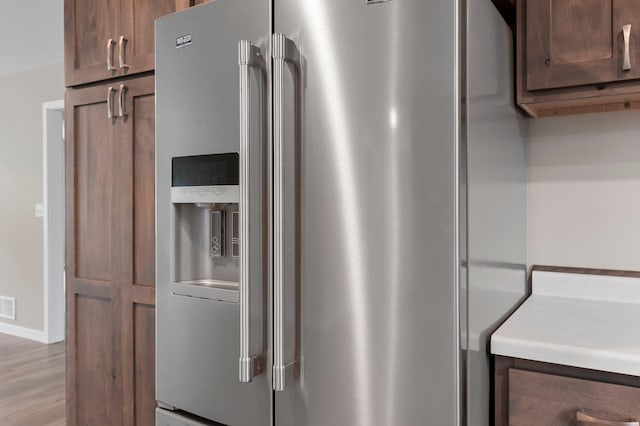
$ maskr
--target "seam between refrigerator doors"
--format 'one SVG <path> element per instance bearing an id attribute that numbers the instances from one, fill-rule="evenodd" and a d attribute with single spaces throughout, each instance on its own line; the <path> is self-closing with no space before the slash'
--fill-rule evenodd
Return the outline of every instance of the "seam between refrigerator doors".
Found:
<path id="1" fill-rule="evenodd" d="M 270 300 L 268 312 L 269 329 L 269 334 L 267 350 L 268 351 L 266 371 L 269 384 L 271 408 L 270 417 L 270 425 L 275 426 L 275 420 L 276 410 L 275 393 L 273 390 L 272 375 L 273 357 L 273 335 L 274 331 L 273 326 L 273 260 L 273 202 L 273 105 L 272 54 L 272 36 L 275 30 L 275 7 L 274 0 L 269 0 L 269 33 L 267 42 L 268 48 L 267 56 L 268 60 L 267 81 L 267 102 L 269 110 L 267 115 L 268 125 L 268 153 L 269 157 L 268 162 L 269 166 L 268 175 L 269 183 L 268 226 L 269 246 L 268 260 L 269 264 L 268 273 L 268 295 Z"/>
<path id="2" fill-rule="evenodd" d="M 465 0 L 457 0 L 454 4 L 454 18 L 455 22 L 454 35 L 454 138 L 454 159 L 455 163 L 454 180 L 454 258 L 454 288 L 455 358 L 454 366 L 455 400 L 455 422 L 457 426 L 462 426 L 464 403 L 463 397 L 465 390 L 465 374 L 462 363 L 463 351 L 461 344 L 462 331 L 461 310 L 461 298 L 460 273 L 461 246 L 460 241 L 461 236 L 460 227 L 461 215 L 460 211 L 461 205 L 460 199 L 461 169 L 464 165 L 461 156 L 461 145 L 465 142 L 464 121 L 466 116 L 463 112 L 464 104 L 464 82 L 465 74 L 461 68 L 464 64 L 463 55 L 465 55 L 463 17 Z"/>

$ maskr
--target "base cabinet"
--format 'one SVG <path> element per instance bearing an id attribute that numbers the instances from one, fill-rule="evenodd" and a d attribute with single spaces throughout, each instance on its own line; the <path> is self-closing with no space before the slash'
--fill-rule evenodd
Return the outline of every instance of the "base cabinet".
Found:
<path id="1" fill-rule="evenodd" d="M 155 153 L 154 76 L 116 81 L 81 89 L 68 89 L 66 95 L 66 247 L 67 363 L 67 425 L 153 425 L 155 421 L 154 375 L 155 367 L 155 256 L 154 169 Z"/>
<path id="2" fill-rule="evenodd" d="M 495 360 L 495 400 L 494 425 L 499 426 L 537 426 L 610 425 L 623 425 L 640 420 L 640 377 L 623 375 L 498 356 Z"/>

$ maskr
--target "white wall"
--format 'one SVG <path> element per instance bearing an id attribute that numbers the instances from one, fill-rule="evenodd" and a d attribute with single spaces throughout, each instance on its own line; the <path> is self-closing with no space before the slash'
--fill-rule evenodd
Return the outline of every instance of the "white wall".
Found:
<path id="1" fill-rule="evenodd" d="M 63 61 L 63 0 L 22 0 L 18 1 L 0 1 L 0 53 L 0 76 L 13 74 L 42 67 L 46 65 L 58 64 Z"/>
<path id="2" fill-rule="evenodd" d="M 528 265 L 536 264 L 633 270 L 640 270 L 640 111 L 594 114 L 529 120 L 528 167 Z"/>
<path id="3" fill-rule="evenodd" d="M 59 63 L 16 74 L 0 77 L 0 182 L 0 286 L 0 295 L 16 297 L 16 321 L 0 319 L 1 322 L 38 330 L 44 330 L 43 281 L 43 219 L 35 217 L 35 204 L 42 201 L 42 159 L 42 102 L 61 99 L 64 93 L 63 63 Z"/>
<path id="4" fill-rule="evenodd" d="M 42 102 L 62 99 L 64 94 L 63 61 L 63 0 L 22 0 L 17 2 L 2 2 L 0 16 L 0 120 L 0 229 L 0 295 L 16 297 L 16 321 L 0 319 L 0 331 L 20 334 L 26 337 L 38 338 L 37 334 L 29 331 L 42 331 L 44 326 L 43 249 L 43 218 L 35 218 L 35 204 L 43 201 Z"/>

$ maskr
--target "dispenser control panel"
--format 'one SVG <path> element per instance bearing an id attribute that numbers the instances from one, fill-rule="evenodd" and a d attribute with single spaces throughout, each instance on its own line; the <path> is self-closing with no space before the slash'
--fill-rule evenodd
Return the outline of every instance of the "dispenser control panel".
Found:
<path id="1" fill-rule="evenodd" d="M 211 210 L 210 229 L 210 256 L 213 258 L 225 257 L 225 210 Z"/>
<path id="2" fill-rule="evenodd" d="M 172 187 L 224 186 L 235 185 L 239 185 L 239 157 L 238 153 L 225 153 L 223 154 L 217 154 L 190 156 L 176 157 L 172 158 Z"/>
<path id="3" fill-rule="evenodd" d="M 225 153 L 223 154 L 216 154 L 176 157 L 172 158 L 172 165 L 171 200 L 173 204 L 182 203 L 239 203 L 239 153 Z"/>

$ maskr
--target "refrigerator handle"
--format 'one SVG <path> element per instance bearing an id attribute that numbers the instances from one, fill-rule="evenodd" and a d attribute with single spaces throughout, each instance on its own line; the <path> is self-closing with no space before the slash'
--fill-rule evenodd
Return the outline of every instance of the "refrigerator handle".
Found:
<path id="1" fill-rule="evenodd" d="M 273 121 L 273 159 L 274 163 L 273 172 L 274 186 L 273 191 L 274 203 L 273 207 L 274 223 L 274 250 L 273 254 L 274 260 L 274 340 L 273 355 L 274 359 L 273 370 L 273 391 L 284 391 L 287 385 L 293 378 L 296 360 L 286 363 L 285 358 L 284 325 L 284 258 L 285 253 L 284 240 L 284 175 L 283 171 L 284 163 L 284 79 L 286 63 L 297 65 L 299 55 L 295 43 L 281 34 L 272 34 L 273 75 Z"/>
<path id="2" fill-rule="evenodd" d="M 252 67 L 260 67 L 261 61 L 259 48 L 253 45 L 249 41 L 243 40 L 238 42 L 239 75 L 240 131 L 240 165 L 239 182 L 240 192 L 239 215 L 239 224 L 240 298 L 240 346 L 239 369 L 239 382 L 248 383 L 264 371 L 264 361 L 261 355 L 251 354 L 250 349 L 250 264 L 249 253 L 250 241 L 249 224 L 250 198 L 249 177 L 250 167 L 249 163 L 250 149 L 250 125 L 251 121 L 250 112 L 250 73 Z"/>

